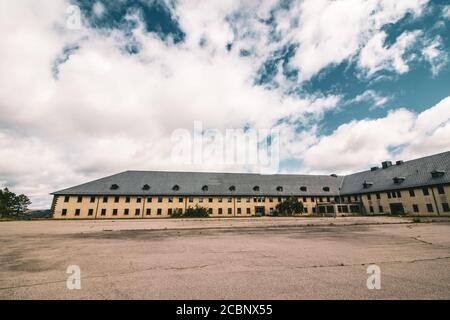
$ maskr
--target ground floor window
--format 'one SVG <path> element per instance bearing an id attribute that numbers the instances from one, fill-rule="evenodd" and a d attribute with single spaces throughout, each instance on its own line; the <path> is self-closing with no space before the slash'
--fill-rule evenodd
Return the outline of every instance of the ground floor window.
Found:
<path id="1" fill-rule="evenodd" d="M 106 210 L 104 207 L 101 211 L 101 215 L 104 216 L 106 215 Z"/>
<path id="2" fill-rule="evenodd" d="M 448 212 L 450 211 L 449 204 L 447 203 L 442 203 L 443 210 L 444 212 Z"/>
<path id="3" fill-rule="evenodd" d="M 88 210 L 88 216 L 92 216 L 93 215 L 93 211 L 94 211 L 92 208 Z"/>
<path id="4" fill-rule="evenodd" d="M 413 204 L 413 210 L 415 213 L 419 212 L 419 209 L 417 204 Z"/>
<path id="5" fill-rule="evenodd" d="M 80 214 L 80 209 L 76 209 L 75 212 L 75 216 L 79 216 Z"/>
<path id="6" fill-rule="evenodd" d="M 426 207 L 427 205 L 427 209 L 429 213 L 432 213 L 434 211 L 433 208 L 432 204 L 427 204 Z"/>
<path id="7" fill-rule="evenodd" d="M 62 209 L 62 216 L 66 216 L 67 214 L 67 209 Z"/>

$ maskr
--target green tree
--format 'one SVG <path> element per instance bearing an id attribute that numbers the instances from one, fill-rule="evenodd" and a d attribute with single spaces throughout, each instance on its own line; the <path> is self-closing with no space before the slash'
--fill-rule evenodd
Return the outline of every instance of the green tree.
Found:
<path id="1" fill-rule="evenodd" d="M 291 216 L 295 214 L 302 213 L 303 211 L 303 203 L 300 201 L 295 197 L 288 197 L 283 201 L 277 204 L 274 215 L 278 215 Z"/>
<path id="2" fill-rule="evenodd" d="M 190 207 L 187 208 L 185 212 L 184 217 L 209 217 L 209 213 L 207 208 L 201 207 L 197 205 L 194 208 Z"/>
<path id="3" fill-rule="evenodd" d="M 9 190 L 7 187 L 0 191 L 0 215 L 16 216 L 25 212 L 28 208 L 31 203 L 28 197 L 23 194 L 17 195 Z"/>

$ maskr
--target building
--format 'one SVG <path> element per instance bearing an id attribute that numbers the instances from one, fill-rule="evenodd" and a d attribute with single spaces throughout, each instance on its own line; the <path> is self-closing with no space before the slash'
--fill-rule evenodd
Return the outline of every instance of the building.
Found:
<path id="1" fill-rule="evenodd" d="M 100 219 L 123 218 L 159 218 L 168 217 L 176 210 L 184 210 L 197 205 L 208 209 L 212 217 L 241 217 L 259 215 L 270 215 L 278 203 L 290 196 L 294 196 L 305 205 L 303 215 L 313 215 L 394 214 L 406 214 L 437 215 L 450 214 L 449 204 L 450 190 L 450 151 L 409 161 L 383 162 L 381 167 L 374 167 L 369 170 L 344 176 L 330 175 L 292 175 L 284 174 L 270 175 L 227 173 L 209 173 L 146 171 L 127 171 L 52 193 L 54 197 L 52 208 L 53 217 L 60 219 L 69 218 Z"/>

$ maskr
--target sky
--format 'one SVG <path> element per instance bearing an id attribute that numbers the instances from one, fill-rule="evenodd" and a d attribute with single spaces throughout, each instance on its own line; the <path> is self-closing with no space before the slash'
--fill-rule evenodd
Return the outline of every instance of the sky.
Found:
<path id="1" fill-rule="evenodd" d="M 51 203 L 51 192 L 126 170 L 172 170 L 238 172 L 258 172 L 258 165 L 243 163 L 225 163 L 213 155 L 195 164 L 174 160 L 174 132 L 194 132 L 196 122 L 204 129 L 224 133 L 229 129 L 261 132 L 278 131 L 279 173 L 344 174 L 367 169 L 385 160 L 406 160 L 450 150 L 450 1 L 426 0 L 306 0 L 300 1 L 280 0 L 135 0 L 99 1 L 76 0 L 4 0 L 0 5 L 0 186 L 28 195 L 32 201 L 31 208 L 48 208 Z"/>

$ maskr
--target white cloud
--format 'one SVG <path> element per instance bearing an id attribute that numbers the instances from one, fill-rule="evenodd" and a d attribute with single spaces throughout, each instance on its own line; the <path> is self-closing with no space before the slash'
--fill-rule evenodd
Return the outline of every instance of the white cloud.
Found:
<path id="1" fill-rule="evenodd" d="M 442 38 L 438 36 L 430 42 L 427 46 L 422 49 L 422 54 L 425 59 L 430 63 L 433 76 L 437 76 L 442 69 L 448 62 L 448 55 L 444 48 Z"/>
<path id="2" fill-rule="evenodd" d="M 340 126 L 330 135 L 320 138 L 317 144 L 310 147 L 304 154 L 304 161 L 305 167 L 312 172 L 328 172 L 336 170 L 340 173 L 348 173 L 357 170 L 366 170 L 372 165 L 376 165 L 384 160 L 393 159 L 394 157 L 406 160 L 439 152 L 448 151 L 450 144 L 450 96 L 429 109 L 418 114 L 403 108 L 389 112 L 386 117 L 377 119 L 367 119 L 351 122 Z M 401 148 L 401 152 L 395 156 L 391 151 L 393 149 Z"/>
<path id="3" fill-rule="evenodd" d="M 380 95 L 380 94 L 373 90 L 368 90 L 348 101 L 348 104 L 352 104 L 356 103 L 367 102 L 371 103 L 371 105 L 370 109 L 374 109 L 375 108 L 384 106 L 391 98 L 389 97 Z"/>
<path id="4" fill-rule="evenodd" d="M 443 7 L 442 14 L 443 17 L 447 19 L 450 19 L 450 5 L 446 5 L 448 6 Z"/>
<path id="5" fill-rule="evenodd" d="M 280 23 L 279 31 L 287 34 L 295 41 L 299 43 L 299 47 L 292 61 L 293 65 L 301 70 L 302 79 L 306 80 L 330 64 L 338 64 L 347 59 L 354 59 L 367 41 L 377 34 L 383 25 L 396 22 L 408 12 L 419 16 L 428 0 L 398 1 L 368 0 L 364 1 L 358 0 L 339 1 L 323 0 L 309 0 L 300 2 L 287 12 L 281 12 L 277 21 L 289 21 L 294 17 L 298 17 L 299 22 L 298 27 L 293 27 L 289 24 Z M 400 63 L 399 59 L 395 57 L 395 63 Z M 385 54 L 396 53 L 388 50 Z M 397 68 L 403 68 L 399 64 Z"/>
<path id="6" fill-rule="evenodd" d="M 416 31 L 412 32 L 405 32 L 400 35 L 394 44 L 388 47 L 384 45 L 387 35 L 385 32 L 379 32 L 371 38 L 362 50 L 359 59 L 359 65 L 366 70 L 368 76 L 371 76 L 381 70 L 391 70 L 401 74 L 408 72 L 409 68 L 407 63 L 406 52 L 409 49 L 416 43 L 417 39 L 422 33 L 421 31 Z"/>

